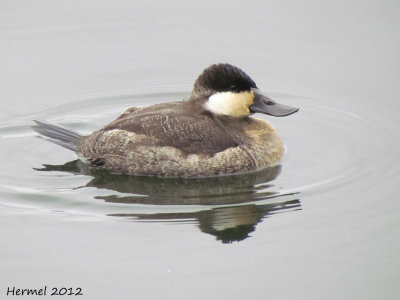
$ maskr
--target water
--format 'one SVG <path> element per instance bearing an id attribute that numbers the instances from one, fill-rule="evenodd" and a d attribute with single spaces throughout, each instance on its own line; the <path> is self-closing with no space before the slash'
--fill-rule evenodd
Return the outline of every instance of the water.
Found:
<path id="1" fill-rule="evenodd" d="M 399 56 L 400 6 L 395 2 L 338 2 L 320 5 L 318 1 L 277 3 L 273 2 L 239 4 L 228 2 L 192 4 L 177 1 L 155 4 L 115 1 L 111 4 L 37 1 L 33 4 L 5 1 L 0 9 L 1 99 L 0 121 L 1 155 L 0 186 L 1 294 L 6 295 L 7 287 L 38 288 L 44 286 L 82 288 L 85 299 L 135 298 L 142 299 L 179 298 L 265 298 L 265 294 L 274 299 L 395 299 L 399 297 L 400 206 L 397 192 L 400 170 L 397 160 L 399 151 Z M 73 153 L 39 138 L 30 128 L 34 119 L 49 121 L 83 133 L 90 133 L 117 117 L 125 108 L 188 98 L 195 78 L 209 64 L 222 61 L 237 65 L 249 73 L 265 93 L 279 102 L 300 107 L 300 113 L 284 118 L 265 118 L 276 127 L 286 145 L 286 154 L 280 165 L 257 173 L 206 179 L 161 179 L 114 175 L 102 170 L 90 170 L 78 161 Z"/>

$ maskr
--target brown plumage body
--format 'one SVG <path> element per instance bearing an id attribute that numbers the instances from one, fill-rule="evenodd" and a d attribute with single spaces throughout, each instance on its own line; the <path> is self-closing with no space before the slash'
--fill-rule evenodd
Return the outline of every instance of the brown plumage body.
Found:
<path id="1" fill-rule="evenodd" d="M 78 153 L 89 162 L 95 165 L 100 165 L 114 172 L 141 175 L 172 176 L 188 177 L 195 176 L 210 176 L 250 171 L 266 167 L 276 162 L 281 158 L 283 151 L 283 145 L 275 129 L 267 122 L 263 120 L 249 117 L 243 118 L 234 118 L 227 116 L 217 116 L 204 111 L 196 112 L 192 111 L 200 108 L 191 101 L 159 104 L 143 108 L 130 108 L 114 121 L 100 130 L 81 138 L 77 144 Z"/>

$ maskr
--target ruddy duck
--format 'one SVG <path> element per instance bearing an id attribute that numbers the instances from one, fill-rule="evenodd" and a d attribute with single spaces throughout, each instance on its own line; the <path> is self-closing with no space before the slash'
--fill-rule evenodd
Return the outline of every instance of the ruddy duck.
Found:
<path id="1" fill-rule="evenodd" d="M 180 177 L 211 176 L 253 171 L 267 167 L 279 161 L 283 154 L 283 144 L 275 129 L 267 121 L 250 117 L 254 113 L 258 112 L 273 116 L 286 116 L 297 112 L 298 108 L 279 104 L 262 94 L 252 79 L 240 69 L 228 64 L 214 64 L 204 70 L 195 83 L 190 99 L 186 101 L 163 103 L 141 108 L 133 107 L 128 109 L 115 120 L 101 129 L 87 136 L 47 123 L 35 121 L 34 130 L 47 137 L 53 142 L 76 152 L 80 158 L 92 166 L 101 166 L 113 172 L 137 175 L 166 176 Z"/>

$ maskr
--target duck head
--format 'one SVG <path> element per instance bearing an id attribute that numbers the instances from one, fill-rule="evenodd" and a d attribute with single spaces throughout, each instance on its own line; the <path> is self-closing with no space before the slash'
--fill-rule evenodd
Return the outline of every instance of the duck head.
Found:
<path id="1" fill-rule="evenodd" d="M 278 117 L 287 116 L 298 111 L 298 108 L 277 103 L 262 93 L 257 87 L 256 83 L 244 72 L 240 69 L 229 64 L 214 64 L 204 70 L 195 82 L 190 101 L 201 101 L 204 109 L 215 115 L 222 115 L 236 117 L 247 117 L 254 113 L 261 113 Z"/>

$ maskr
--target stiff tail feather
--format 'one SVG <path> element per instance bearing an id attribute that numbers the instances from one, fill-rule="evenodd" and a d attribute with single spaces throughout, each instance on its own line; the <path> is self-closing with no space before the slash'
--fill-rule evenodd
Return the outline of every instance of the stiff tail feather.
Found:
<path id="1" fill-rule="evenodd" d="M 59 126 L 53 125 L 45 122 L 41 122 L 34 120 L 35 125 L 31 126 L 33 130 L 49 138 L 47 140 L 66 148 L 73 151 L 77 152 L 77 144 L 78 140 L 82 137 L 79 133 L 69 130 L 63 128 Z"/>

